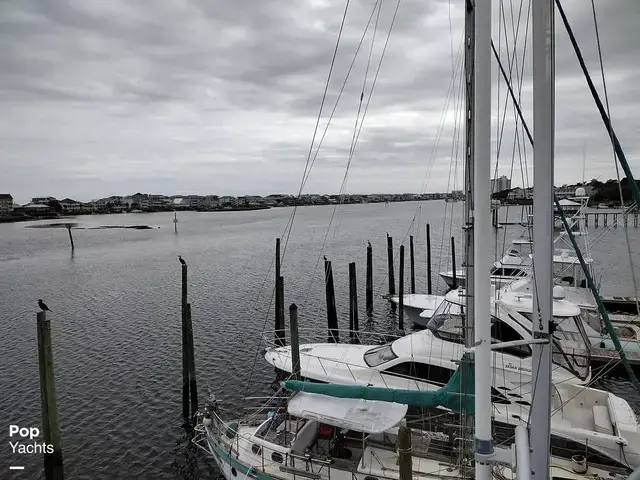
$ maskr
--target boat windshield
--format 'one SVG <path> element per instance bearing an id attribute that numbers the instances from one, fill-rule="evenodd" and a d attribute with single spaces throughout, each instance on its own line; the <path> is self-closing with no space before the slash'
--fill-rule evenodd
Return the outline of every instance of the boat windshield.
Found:
<path id="1" fill-rule="evenodd" d="M 553 320 L 556 325 L 556 329 L 553 335 L 553 352 L 552 354 L 553 362 L 566 368 L 575 375 L 584 380 L 590 375 L 590 355 L 589 350 L 591 346 L 591 342 L 585 328 L 589 328 L 590 332 L 594 330 L 589 327 L 585 326 L 580 316 L 557 316 L 553 315 Z M 533 316 L 530 312 L 519 312 L 532 321 Z"/>
<path id="2" fill-rule="evenodd" d="M 464 317 L 461 306 L 446 300 L 440 304 L 434 313 L 427 326 L 434 334 L 435 336 L 444 340 L 459 343 L 464 342 Z"/>
<path id="3" fill-rule="evenodd" d="M 364 360 L 369 367 L 375 367 L 399 357 L 393 352 L 392 346 L 392 342 L 391 342 L 384 345 L 378 346 L 371 349 L 367 351 L 364 355 Z"/>

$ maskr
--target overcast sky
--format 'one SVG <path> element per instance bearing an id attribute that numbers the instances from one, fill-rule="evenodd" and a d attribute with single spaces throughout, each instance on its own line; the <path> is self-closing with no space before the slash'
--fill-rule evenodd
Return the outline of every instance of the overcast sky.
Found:
<path id="1" fill-rule="evenodd" d="M 87 199 L 138 192 L 174 194 L 244 194 L 297 193 L 301 180 L 346 2 L 330 0 L 152 0 L 7 0 L 0 2 L 0 193 L 10 192 L 19 204 L 41 195 Z M 450 170 L 461 172 L 460 152 L 451 146 L 459 132 L 455 120 L 460 88 L 452 84 L 463 30 L 463 0 L 402 0 L 352 161 L 345 189 L 346 193 L 444 191 L 454 186 Z M 583 179 L 610 178 L 616 176 L 610 146 L 559 17 L 557 23 L 557 82 L 556 185 Z M 638 36 L 640 9 L 637 0 L 596 0 L 613 123 L 636 177 L 640 177 L 640 106 Z M 325 140 L 303 191 L 338 194 L 343 181 L 364 83 L 363 113 L 397 2 L 384 0 L 379 13 L 375 12 Z M 375 0 L 351 0 L 320 125 L 319 139 L 375 5 Z M 601 85 L 591 6 L 588 0 L 563 0 L 566 9 L 597 85 Z M 498 172 L 521 178 L 521 155 L 514 154 L 513 111 L 508 105 L 498 164 Z M 494 2 L 494 38 L 506 62 L 516 26 L 510 16 L 521 7 L 521 0 L 503 1 L 508 35 L 497 30 L 498 1 Z M 505 89 L 494 81 L 494 160 Z M 531 120 L 530 66 L 526 66 L 521 98 L 527 119 Z M 526 28 L 522 19 L 519 32 L 518 64 L 522 64 Z M 450 88 L 454 94 L 449 102 L 437 150 L 434 146 Z M 526 47 L 525 64 L 531 61 L 530 44 Z M 529 2 L 522 3 L 524 20 Z M 372 33 L 378 20 L 372 52 Z M 371 50 L 370 70 L 365 74 Z"/>

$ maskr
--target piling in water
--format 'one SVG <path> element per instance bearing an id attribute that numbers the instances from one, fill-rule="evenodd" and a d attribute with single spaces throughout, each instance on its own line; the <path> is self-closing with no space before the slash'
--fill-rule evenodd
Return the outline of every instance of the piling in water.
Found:
<path id="1" fill-rule="evenodd" d="M 412 476 L 412 460 L 411 437 L 411 429 L 404 425 L 398 427 L 398 453 L 399 457 L 398 461 L 399 465 L 399 480 L 411 480 Z"/>
<path id="2" fill-rule="evenodd" d="M 394 274 L 393 251 L 393 240 L 391 236 L 387 233 L 387 246 L 388 268 L 389 295 L 395 295 L 395 284 Z"/>
<path id="3" fill-rule="evenodd" d="M 188 351 L 187 328 L 187 302 L 188 290 L 187 283 L 188 274 L 187 265 L 183 264 L 182 267 L 182 306 L 181 313 L 182 335 L 182 412 L 185 419 L 189 418 L 189 364 Z"/>
<path id="4" fill-rule="evenodd" d="M 398 317 L 399 321 L 398 326 L 400 330 L 404 330 L 404 308 L 403 310 L 404 302 L 404 245 L 400 245 L 400 254 L 399 277 L 399 312 Z"/>
<path id="5" fill-rule="evenodd" d="M 349 329 L 351 338 L 357 337 L 357 333 L 359 329 L 358 308 L 357 292 L 356 269 L 356 262 L 349 263 L 349 316 L 350 322 Z"/>
<path id="6" fill-rule="evenodd" d="M 44 453 L 45 480 L 62 480 L 64 476 L 63 469 L 63 460 L 55 386 L 54 377 L 53 357 L 52 353 L 50 321 L 46 319 L 46 312 L 37 312 L 37 331 L 41 400 L 43 431 L 43 441 L 47 444 L 53 446 L 53 453 Z"/>
<path id="7" fill-rule="evenodd" d="M 430 228 L 430 224 L 426 223 L 426 249 L 427 271 L 427 292 L 430 296 L 432 293 L 431 267 L 431 249 Z"/>
<path id="8" fill-rule="evenodd" d="M 191 403 L 191 414 L 193 417 L 198 409 L 198 401 L 197 386 L 195 364 L 194 344 L 193 335 L 191 311 L 191 305 L 189 302 L 186 307 L 186 324 L 187 346 L 188 371 L 189 373 L 189 384 Z"/>
<path id="9" fill-rule="evenodd" d="M 275 333 L 275 341 L 277 346 L 284 346 L 286 343 L 286 338 L 284 314 L 284 281 L 281 275 L 281 239 L 277 237 L 276 242 L 275 273 L 275 315 L 274 319 Z"/>
<path id="10" fill-rule="evenodd" d="M 276 343 L 278 346 L 282 346 L 286 345 L 286 335 L 284 317 L 284 278 L 280 276 L 276 278 L 275 299 L 275 310 L 276 308 L 275 316 L 275 333 Z"/>
<path id="11" fill-rule="evenodd" d="M 325 279 L 326 301 L 327 314 L 328 334 L 328 343 L 338 343 L 339 339 L 338 324 L 336 307 L 334 285 L 331 262 L 325 258 Z"/>
<path id="12" fill-rule="evenodd" d="M 373 283 L 372 260 L 372 245 L 368 242 L 367 250 L 366 265 L 366 311 L 367 315 L 371 315 L 373 310 Z"/>
<path id="13" fill-rule="evenodd" d="M 415 281 L 415 268 L 414 245 L 414 237 L 410 235 L 410 266 L 411 294 L 416 294 Z"/>
<path id="14" fill-rule="evenodd" d="M 291 341 L 292 363 L 292 379 L 297 380 L 301 380 L 300 367 L 299 335 L 298 326 L 298 316 L 297 307 L 295 304 L 291 304 L 289 308 L 290 320 L 290 335 Z"/>
<path id="15" fill-rule="evenodd" d="M 451 236 L 451 252 L 452 260 L 453 282 L 453 288 L 457 288 L 457 274 L 456 267 L 455 246 L 455 237 Z"/>
<path id="16" fill-rule="evenodd" d="M 67 224 L 66 226 L 68 233 L 70 241 L 71 246 L 71 250 L 74 251 L 74 243 L 71 230 L 71 224 Z"/>

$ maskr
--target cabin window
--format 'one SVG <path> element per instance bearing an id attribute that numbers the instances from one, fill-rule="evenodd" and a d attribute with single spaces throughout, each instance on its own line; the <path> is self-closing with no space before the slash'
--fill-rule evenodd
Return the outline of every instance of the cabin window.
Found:
<path id="1" fill-rule="evenodd" d="M 251 448 L 252 452 L 256 455 L 261 455 L 262 450 L 260 446 L 256 444 L 253 444 Z"/>
<path id="2" fill-rule="evenodd" d="M 510 277 L 514 277 L 523 276 L 525 272 L 521 268 L 505 267 L 494 267 L 491 272 L 491 275 Z"/>
<path id="3" fill-rule="evenodd" d="M 364 359 L 366 363 L 369 367 L 375 367 L 399 357 L 394 353 L 392 347 L 390 343 L 369 349 L 364 355 Z"/>
<path id="4" fill-rule="evenodd" d="M 518 340 L 522 340 L 523 338 L 518 332 L 506 323 L 495 318 L 492 318 L 491 333 L 492 343 L 498 343 Z M 525 358 L 531 356 L 531 350 L 529 345 L 519 345 L 517 346 L 506 347 L 495 349 L 497 351 L 512 355 L 521 358 Z"/>
<path id="5" fill-rule="evenodd" d="M 232 466 L 231 471 L 232 474 L 235 478 L 237 475 L 237 471 L 234 466 L 233 468 Z"/>
<path id="6" fill-rule="evenodd" d="M 272 461 L 280 463 L 282 463 L 284 459 L 283 460 L 283 456 L 279 453 L 277 452 L 273 452 L 271 455 L 271 457 Z"/>
<path id="7" fill-rule="evenodd" d="M 454 370 L 444 367 L 417 362 L 402 362 L 385 370 L 385 373 L 414 378 L 438 385 L 445 385 L 454 374 Z"/>

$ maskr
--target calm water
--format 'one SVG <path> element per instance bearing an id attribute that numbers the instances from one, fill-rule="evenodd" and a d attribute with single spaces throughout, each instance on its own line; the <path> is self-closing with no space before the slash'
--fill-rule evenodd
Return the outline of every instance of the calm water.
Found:
<path id="1" fill-rule="evenodd" d="M 213 464 L 187 447 L 181 416 L 180 266 L 176 255 L 181 254 L 189 263 L 189 296 L 193 312 L 196 363 L 201 403 L 206 396 L 207 385 L 224 400 L 233 401 L 246 394 L 266 394 L 275 377 L 257 351 L 261 331 L 272 329 L 271 297 L 275 238 L 282 234 L 292 209 L 275 209 L 253 212 L 179 213 L 179 233 L 174 232 L 171 213 L 92 216 L 78 217 L 79 227 L 144 224 L 155 227 L 150 230 L 95 229 L 81 228 L 73 230 L 76 249 L 72 256 L 66 230 L 29 228 L 27 223 L 0 224 L 0 428 L 4 435 L 0 449 L 0 477 L 7 478 L 8 465 L 25 465 L 23 473 L 11 473 L 11 478 L 43 478 L 41 455 L 14 456 L 9 445 L 8 425 L 41 426 L 35 316 L 37 299 L 42 297 L 51 309 L 55 368 L 66 477 L 70 479 L 181 478 L 214 478 L 218 474 Z M 286 304 L 297 303 L 302 326 L 321 326 L 326 323 L 322 274 L 322 253 L 332 260 L 341 328 L 348 328 L 348 262 L 357 261 L 360 311 L 364 311 L 365 249 L 368 240 L 373 244 L 375 304 L 373 318 L 360 320 L 364 328 L 379 331 L 393 331 L 394 319 L 381 295 L 386 291 L 386 231 L 394 237 L 396 248 L 409 232 L 416 235 L 417 290 L 425 291 L 425 222 L 432 223 L 433 282 L 441 292 L 445 287 L 436 272 L 449 266 L 449 236 L 457 235 L 458 266 L 462 261 L 460 230 L 462 203 L 426 202 L 420 209 L 413 203 L 345 205 L 334 215 L 331 230 L 327 229 L 334 207 L 303 207 L 298 209 L 283 263 Z M 623 230 L 619 227 L 593 248 L 605 293 L 632 295 L 631 274 L 627 263 Z M 497 250 L 519 232 L 517 226 L 497 231 Z M 611 379 L 607 385 L 636 403 L 626 382 Z M 640 244 L 640 229 L 629 228 L 632 245 Z M 445 207 L 454 213 L 445 218 Z"/>

